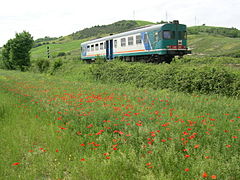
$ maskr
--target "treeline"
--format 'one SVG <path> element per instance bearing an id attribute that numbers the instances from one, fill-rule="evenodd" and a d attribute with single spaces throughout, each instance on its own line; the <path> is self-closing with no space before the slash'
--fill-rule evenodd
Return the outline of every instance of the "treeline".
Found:
<path id="1" fill-rule="evenodd" d="M 74 40 L 87 38 L 92 37 L 98 37 L 102 35 L 103 34 L 118 33 L 130 30 L 135 28 L 139 26 L 137 22 L 132 20 L 121 20 L 123 21 L 119 21 L 112 24 L 99 26 L 99 25 L 91 27 L 92 28 L 86 28 L 80 31 L 78 31 L 72 34 L 71 35 Z"/>
<path id="2" fill-rule="evenodd" d="M 34 43 L 33 48 L 48 44 L 49 44 L 49 41 L 57 40 L 58 38 L 57 37 L 53 37 L 45 36 L 44 38 L 40 38 L 34 41 Z M 52 44 L 55 44 L 55 42 L 52 42 Z"/>
<path id="3" fill-rule="evenodd" d="M 214 35 L 220 35 L 233 38 L 240 38 L 240 30 L 239 30 L 236 28 L 230 28 L 220 27 L 216 27 L 201 25 L 203 26 L 198 26 L 188 27 L 188 34 L 193 34 L 206 33 Z"/>

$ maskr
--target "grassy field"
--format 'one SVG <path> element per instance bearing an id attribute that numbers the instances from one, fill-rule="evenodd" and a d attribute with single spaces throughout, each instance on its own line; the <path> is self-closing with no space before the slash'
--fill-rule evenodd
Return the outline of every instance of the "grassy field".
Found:
<path id="1" fill-rule="evenodd" d="M 0 152 L 0 179 L 125 179 L 158 179 L 163 180 L 194 179 L 205 179 L 236 180 L 240 179 L 240 159 L 239 144 L 240 128 L 239 124 L 240 112 L 239 99 L 223 97 L 224 96 L 175 93 L 165 90 L 154 90 L 143 88 L 135 88 L 129 85 L 113 84 L 103 84 L 89 80 L 84 76 L 84 72 L 76 73 L 74 77 L 70 71 L 54 76 L 0 70 L 0 112 L 1 134 L 0 139 L 1 145 Z"/>
<path id="2" fill-rule="evenodd" d="M 231 54 L 229 53 L 234 52 L 238 51 L 239 53 L 240 45 L 240 38 L 232 38 L 220 36 L 216 36 L 205 34 L 201 34 L 197 35 L 189 35 L 188 38 L 188 44 L 190 48 L 192 48 L 193 53 L 195 54 L 202 55 L 207 55 L 209 56 L 214 55 L 218 55 Z"/>

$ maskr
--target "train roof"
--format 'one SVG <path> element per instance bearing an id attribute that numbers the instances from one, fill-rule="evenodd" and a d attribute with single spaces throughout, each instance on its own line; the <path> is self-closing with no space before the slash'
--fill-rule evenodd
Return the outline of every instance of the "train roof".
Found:
<path id="1" fill-rule="evenodd" d="M 137 29 L 121 33 L 108 36 L 101 38 L 88 41 L 87 41 L 83 43 L 82 44 L 82 45 L 87 44 L 96 43 L 94 42 L 104 41 L 120 37 L 125 36 L 131 35 L 134 34 L 143 32 L 156 29 L 160 28 L 166 24 L 156 24 L 158 25 L 153 25 L 146 27 L 139 27 L 139 29 Z"/>

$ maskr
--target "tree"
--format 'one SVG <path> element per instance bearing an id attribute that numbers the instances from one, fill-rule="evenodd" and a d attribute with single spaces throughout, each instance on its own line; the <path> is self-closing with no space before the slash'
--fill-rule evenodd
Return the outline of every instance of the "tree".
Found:
<path id="1" fill-rule="evenodd" d="M 30 66 L 30 51 L 33 45 L 33 38 L 29 32 L 24 31 L 21 33 L 16 33 L 16 37 L 13 39 L 8 40 L 8 42 L 3 46 L 2 53 L 2 59 L 4 64 L 6 68 L 12 70 L 19 69 L 22 71 L 23 71 L 28 67 Z"/>

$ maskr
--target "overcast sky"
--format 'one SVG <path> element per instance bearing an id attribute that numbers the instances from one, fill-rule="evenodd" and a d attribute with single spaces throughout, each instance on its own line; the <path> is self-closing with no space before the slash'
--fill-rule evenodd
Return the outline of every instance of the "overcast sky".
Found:
<path id="1" fill-rule="evenodd" d="M 157 0 L 148 0 L 146 1 L 136 0 L 68 0 L 64 1 L 60 0 L 5 0 L 0 2 L 0 47 L 10 39 L 15 37 L 15 33 L 19 33 L 25 30 L 31 33 L 34 39 L 47 36 L 56 37 L 67 35 L 87 27 L 98 25 L 109 24 L 121 20 L 144 20 L 154 22 L 165 20 L 171 21 L 176 19 L 189 26 L 206 24 L 212 26 L 235 27 L 240 29 L 240 0 Z"/>

